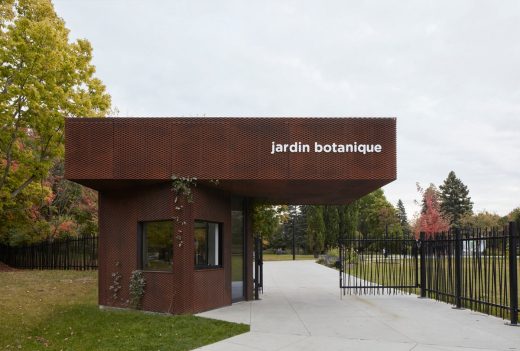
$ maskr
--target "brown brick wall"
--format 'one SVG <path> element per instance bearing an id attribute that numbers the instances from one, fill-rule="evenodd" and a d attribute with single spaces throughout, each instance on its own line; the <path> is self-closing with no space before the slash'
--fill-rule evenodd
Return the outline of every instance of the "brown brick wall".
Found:
<path id="1" fill-rule="evenodd" d="M 174 239 L 174 266 L 172 272 L 144 272 L 147 283 L 146 290 L 143 300 L 143 309 L 151 311 L 177 313 L 192 313 L 231 304 L 231 291 L 230 287 L 231 269 L 230 248 L 231 250 L 230 207 L 229 196 L 225 193 L 213 189 L 195 188 L 194 193 L 194 204 L 188 205 L 185 217 L 187 224 L 183 234 L 183 244 L 180 248 Z M 129 278 L 132 271 L 138 268 L 138 221 L 167 220 L 172 218 L 174 211 L 173 195 L 169 183 L 152 185 L 131 191 L 104 191 L 100 193 L 100 226 L 99 301 L 101 305 L 124 307 L 129 298 L 128 291 Z M 212 221 L 222 223 L 222 250 L 223 268 L 194 270 L 193 225 L 195 219 Z M 120 299 L 115 302 L 109 289 L 113 282 L 112 272 L 122 274 L 122 289 L 119 293 Z"/>

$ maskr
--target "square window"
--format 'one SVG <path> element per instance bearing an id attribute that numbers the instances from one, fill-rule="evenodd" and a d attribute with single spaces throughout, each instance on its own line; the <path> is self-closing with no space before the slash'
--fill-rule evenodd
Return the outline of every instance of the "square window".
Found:
<path id="1" fill-rule="evenodd" d="M 195 259 L 195 265 L 197 268 L 214 267 L 219 267 L 222 265 L 221 256 L 221 224 L 219 223 L 196 220 L 195 222 L 194 237 Z"/>
<path id="2" fill-rule="evenodd" d="M 171 271 L 173 263 L 173 221 L 151 221 L 149 222 L 141 222 L 141 267 L 143 270 L 156 271 Z"/>

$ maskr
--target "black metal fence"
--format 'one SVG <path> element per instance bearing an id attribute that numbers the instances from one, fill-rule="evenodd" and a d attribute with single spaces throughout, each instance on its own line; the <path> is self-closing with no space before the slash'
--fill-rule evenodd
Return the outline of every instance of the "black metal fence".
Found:
<path id="1" fill-rule="evenodd" d="M 363 294 L 394 293 L 419 293 L 421 297 L 427 297 L 453 304 L 458 308 L 465 308 L 509 319 L 514 326 L 518 323 L 518 266 L 519 262 L 518 233 L 515 223 L 511 222 L 506 228 L 489 230 L 475 229 L 454 230 L 426 237 L 422 232 L 419 240 L 395 236 L 391 237 L 354 239 L 345 240 L 340 243 L 340 287 L 344 292 Z"/>
<path id="2" fill-rule="evenodd" d="M 388 233 L 381 237 L 369 237 L 346 239 L 340 243 L 340 286 L 343 290 L 343 294 L 383 294 L 410 293 L 415 292 L 418 285 L 418 254 L 416 239 L 403 237 L 403 234 Z"/>
<path id="3" fill-rule="evenodd" d="M 31 245 L 17 246 L 12 246 L 0 245 L 0 261 L 14 268 L 33 269 L 58 269 L 89 270 L 98 268 L 98 236 L 87 236 L 78 238 L 69 238 L 43 242 Z"/>
<path id="4" fill-rule="evenodd" d="M 458 308 L 467 308 L 489 314 L 511 319 L 511 323 L 516 324 L 518 313 L 518 245 L 517 241 L 518 233 L 513 222 L 507 228 L 487 230 L 475 229 L 454 230 L 427 238 L 423 236 L 420 241 L 421 249 L 421 277 L 425 277 L 421 283 L 421 296 L 428 297 L 453 304 Z"/>

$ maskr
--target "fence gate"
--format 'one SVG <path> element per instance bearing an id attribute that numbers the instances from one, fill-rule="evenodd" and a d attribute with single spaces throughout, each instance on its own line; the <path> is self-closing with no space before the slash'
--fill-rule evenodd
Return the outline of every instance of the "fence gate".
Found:
<path id="1" fill-rule="evenodd" d="M 340 284 L 343 294 L 390 294 L 413 293 L 419 285 L 419 277 L 418 242 L 412 238 L 407 238 L 400 235 L 390 235 L 386 234 L 381 237 L 369 237 L 345 239 L 341 240 L 339 247 L 340 251 L 339 267 L 340 271 Z"/>

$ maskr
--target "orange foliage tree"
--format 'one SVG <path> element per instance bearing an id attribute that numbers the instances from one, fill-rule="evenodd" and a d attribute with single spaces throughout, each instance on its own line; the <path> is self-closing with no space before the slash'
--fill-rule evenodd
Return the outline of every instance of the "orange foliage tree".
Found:
<path id="1" fill-rule="evenodd" d="M 422 189 L 418 183 L 417 188 L 422 197 L 422 207 L 420 215 L 416 221 L 414 227 L 415 236 L 418 238 L 421 232 L 425 233 L 426 237 L 432 236 L 438 233 L 447 231 L 449 228 L 449 223 L 442 215 L 440 210 L 439 195 L 435 185 L 431 184 L 428 188 Z"/>

